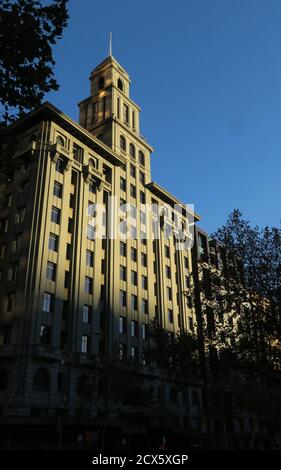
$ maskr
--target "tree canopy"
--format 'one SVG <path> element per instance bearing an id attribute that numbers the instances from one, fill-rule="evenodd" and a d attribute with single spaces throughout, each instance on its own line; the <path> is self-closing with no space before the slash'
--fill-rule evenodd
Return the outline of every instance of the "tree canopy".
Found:
<path id="1" fill-rule="evenodd" d="M 58 90 L 59 86 L 54 76 L 53 69 L 55 62 L 52 49 L 62 35 L 63 29 L 67 24 L 68 17 L 67 6 L 68 0 L 0 0 L 0 48 L 1 52 L 0 59 L 0 128 L 5 127 L 16 119 L 23 116 L 26 112 L 40 105 L 45 94 L 52 90 Z"/>

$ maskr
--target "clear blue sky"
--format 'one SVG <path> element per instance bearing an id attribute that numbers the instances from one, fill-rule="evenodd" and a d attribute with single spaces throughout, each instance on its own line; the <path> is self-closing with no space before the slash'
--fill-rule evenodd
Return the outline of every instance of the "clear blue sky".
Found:
<path id="1" fill-rule="evenodd" d="M 113 54 L 128 72 L 132 81 L 130 97 L 142 107 L 141 130 L 155 148 L 152 158 L 152 178 L 186 203 L 195 203 L 195 210 L 203 217 L 200 225 L 209 232 L 225 222 L 227 215 L 235 208 L 239 208 L 254 225 L 278 225 L 280 220 L 281 188 L 281 0 L 144 0 L 137 2 L 129 0 L 109 0 L 105 2 L 93 0 L 70 0 L 70 16 L 69 25 L 55 50 L 56 76 L 61 86 L 59 92 L 49 94 L 46 98 L 74 119 L 78 119 L 77 102 L 89 95 L 89 73 L 108 54 L 108 32 L 113 31 Z"/>

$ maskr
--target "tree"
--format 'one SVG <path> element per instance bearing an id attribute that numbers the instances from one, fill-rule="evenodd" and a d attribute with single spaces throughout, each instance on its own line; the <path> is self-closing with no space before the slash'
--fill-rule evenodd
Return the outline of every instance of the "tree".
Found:
<path id="1" fill-rule="evenodd" d="M 42 0 L 0 0 L 0 47 L 1 51 L 0 60 L 0 130 L 4 128 L 18 118 L 23 116 L 25 112 L 36 108 L 41 102 L 45 94 L 52 90 L 58 90 L 59 86 L 54 77 L 53 68 L 55 62 L 53 57 L 52 48 L 61 36 L 68 19 L 67 6 L 68 0 L 54 0 L 46 2 Z"/>
<path id="2" fill-rule="evenodd" d="M 265 424 L 269 433 L 280 429 L 280 411 L 275 405 L 280 397 L 281 350 L 280 346 L 281 314 L 281 228 L 266 228 L 252 227 L 248 221 L 244 220 L 240 211 L 236 210 L 229 216 L 226 224 L 217 230 L 212 236 L 214 250 L 220 254 L 220 263 L 210 262 L 208 267 L 204 263 L 200 268 L 200 276 L 201 304 L 203 312 L 203 329 L 205 353 L 208 364 L 208 372 L 207 383 L 210 394 L 215 393 L 219 398 L 215 401 L 223 403 L 223 397 L 228 396 L 228 412 L 222 404 L 219 412 L 222 417 L 232 419 L 240 413 L 252 415 L 254 419 L 252 446 L 254 442 L 257 422 Z M 212 409 L 215 400 L 211 399 L 211 414 L 218 416 L 218 409 Z"/>

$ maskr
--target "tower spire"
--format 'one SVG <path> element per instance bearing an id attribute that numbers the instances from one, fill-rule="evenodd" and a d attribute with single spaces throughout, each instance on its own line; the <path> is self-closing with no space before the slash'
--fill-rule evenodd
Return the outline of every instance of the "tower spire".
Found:
<path id="1" fill-rule="evenodd" d="M 112 32 L 110 32 L 109 35 L 109 56 L 112 56 Z"/>

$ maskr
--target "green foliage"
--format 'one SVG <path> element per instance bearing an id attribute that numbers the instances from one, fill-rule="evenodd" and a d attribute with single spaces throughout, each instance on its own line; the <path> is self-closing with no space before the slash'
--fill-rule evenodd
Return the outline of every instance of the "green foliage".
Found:
<path id="1" fill-rule="evenodd" d="M 0 59 L 0 127 L 5 127 L 26 112 L 38 106 L 47 92 L 58 89 L 58 84 L 54 77 L 53 70 L 54 62 L 52 48 L 61 36 L 68 19 L 67 6 L 68 0 L 54 0 L 50 1 L 32 0 L 0 0 L 0 48 L 1 52 Z"/>

